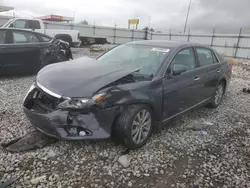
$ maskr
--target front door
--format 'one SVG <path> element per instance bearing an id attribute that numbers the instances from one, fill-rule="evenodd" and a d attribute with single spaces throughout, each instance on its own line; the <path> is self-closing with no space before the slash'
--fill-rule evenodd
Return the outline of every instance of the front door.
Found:
<path id="1" fill-rule="evenodd" d="M 165 77 L 163 79 L 164 98 L 164 102 L 163 120 L 167 120 L 192 107 L 197 104 L 197 91 L 199 90 L 199 86 L 198 82 L 200 77 L 197 77 L 197 64 L 193 48 L 189 47 L 181 50 L 177 53 L 170 64 Z M 186 71 L 179 75 L 173 75 L 173 69 L 172 71 L 174 65 L 182 65 L 186 67 Z"/>

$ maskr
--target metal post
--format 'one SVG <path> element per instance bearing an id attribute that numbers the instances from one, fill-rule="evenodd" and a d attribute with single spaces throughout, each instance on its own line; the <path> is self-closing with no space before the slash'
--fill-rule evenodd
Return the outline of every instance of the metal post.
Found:
<path id="1" fill-rule="evenodd" d="M 114 39 L 113 43 L 115 44 L 116 34 L 116 27 L 115 25 L 114 32 Z"/>
<path id="2" fill-rule="evenodd" d="M 169 39 L 170 41 L 171 39 L 171 29 L 170 27 Z"/>
<path id="3" fill-rule="evenodd" d="M 151 39 L 152 41 L 153 33 L 153 32 L 151 32 Z"/>
<path id="4" fill-rule="evenodd" d="M 145 40 L 148 40 L 148 28 L 146 28 L 145 31 Z"/>
<path id="5" fill-rule="evenodd" d="M 234 56 L 236 59 L 237 55 L 238 50 L 241 37 L 242 29 L 243 28 L 240 28 L 240 32 L 239 33 L 237 42 Z"/>
<path id="6" fill-rule="evenodd" d="M 134 41 L 134 30 L 132 30 L 132 41 Z"/>
<path id="7" fill-rule="evenodd" d="M 190 30 L 189 28 L 188 33 L 187 42 L 189 42 L 190 38 Z"/>
<path id="8" fill-rule="evenodd" d="M 95 28 L 96 28 L 94 23 L 93 30 L 93 35 L 95 35 Z"/>
<path id="9" fill-rule="evenodd" d="M 49 28 L 48 27 L 47 24 L 49 23 L 45 22 L 44 23 L 45 29 Z"/>
<path id="10" fill-rule="evenodd" d="M 215 35 L 215 28 L 213 28 L 213 32 L 211 40 L 211 45 L 209 46 L 213 47 L 213 42 Z"/>

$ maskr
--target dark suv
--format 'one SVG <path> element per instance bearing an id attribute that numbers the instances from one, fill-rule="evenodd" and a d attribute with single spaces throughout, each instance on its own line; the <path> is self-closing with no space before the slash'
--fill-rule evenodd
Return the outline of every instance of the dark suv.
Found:
<path id="1" fill-rule="evenodd" d="M 142 146 L 149 138 L 153 130 L 159 130 L 162 124 L 198 106 L 208 105 L 214 108 L 220 104 L 231 77 L 231 70 L 224 58 L 211 48 L 203 45 L 189 43 L 151 40 L 147 41 L 132 42 L 118 46 L 103 55 L 96 60 L 84 57 L 70 62 L 48 65 L 39 72 L 35 82 L 31 87 L 24 101 L 24 111 L 31 123 L 39 130 L 48 135 L 61 139 L 75 140 L 94 139 L 106 139 L 112 136 L 117 140 L 122 142 L 126 147 L 134 149 Z"/>

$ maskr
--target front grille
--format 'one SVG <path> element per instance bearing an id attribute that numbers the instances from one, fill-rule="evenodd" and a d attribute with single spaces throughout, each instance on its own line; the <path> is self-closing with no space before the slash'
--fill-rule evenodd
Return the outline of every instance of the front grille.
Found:
<path id="1" fill-rule="evenodd" d="M 52 96 L 42 90 L 38 88 L 35 88 L 29 93 L 24 103 L 24 106 L 27 108 L 36 112 L 43 113 L 49 113 L 55 110 L 60 102 L 62 102 L 62 99 Z"/>

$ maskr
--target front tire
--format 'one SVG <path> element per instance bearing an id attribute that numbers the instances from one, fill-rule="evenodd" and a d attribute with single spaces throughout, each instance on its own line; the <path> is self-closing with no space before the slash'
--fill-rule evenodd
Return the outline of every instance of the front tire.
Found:
<path id="1" fill-rule="evenodd" d="M 134 104 L 136 105 L 132 105 L 127 109 L 122 112 L 118 118 L 115 125 L 115 130 L 114 134 L 116 134 L 115 137 L 117 137 L 125 146 L 126 147 L 130 149 L 137 149 L 143 146 L 147 141 L 150 137 L 152 133 L 153 118 L 153 114 L 151 109 L 148 105 L 140 104 Z"/>
<path id="2" fill-rule="evenodd" d="M 217 108 L 221 103 L 223 99 L 225 91 L 225 83 L 221 81 L 218 85 L 216 89 L 216 91 L 212 99 L 211 104 L 210 102 L 208 106 L 212 108 Z"/>

